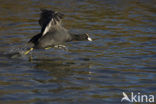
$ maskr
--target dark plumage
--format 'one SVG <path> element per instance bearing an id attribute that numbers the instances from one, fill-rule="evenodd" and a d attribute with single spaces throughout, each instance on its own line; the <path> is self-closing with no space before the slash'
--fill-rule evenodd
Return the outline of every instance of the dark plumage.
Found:
<path id="1" fill-rule="evenodd" d="M 62 20 L 64 16 L 62 13 L 54 11 L 48 10 L 41 10 L 41 14 L 40 16 L 39 23 L 41 27 L 41 32 L 33 37 L 32 38 L 28 43 L 34 48 L 45 48 L 51 46 L 53 47 L 54 46 L 63 44 L 64 42 L 75 41 L 87 40 L 92 41 L 92 40 L 89 36 L 88 34 L 72 34 L 67 31 L 62 25 Z"/>

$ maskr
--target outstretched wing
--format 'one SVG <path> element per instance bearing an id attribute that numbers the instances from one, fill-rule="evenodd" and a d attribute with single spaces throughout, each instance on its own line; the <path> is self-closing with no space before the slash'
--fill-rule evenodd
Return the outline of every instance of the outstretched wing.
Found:
<path id="1" fill-rule="evenodd" d="M 43 9 L 42 11 L 41 9 L 40 20 L 39 18 L 39 23 L 42 28 L 41 32 L 43 36 L 44 35 L 49 31 L 49 30 L 52 26 L 55 27 L 57 27 L 55 25 L 61 24 L 61 21 L 64 15 L 62 13 L 50 10 Z"/>

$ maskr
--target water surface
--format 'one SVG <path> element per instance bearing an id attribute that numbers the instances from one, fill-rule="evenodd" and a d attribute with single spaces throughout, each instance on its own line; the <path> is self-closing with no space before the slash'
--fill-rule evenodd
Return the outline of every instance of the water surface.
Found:
<path id="1" fill-rule="evenodd" d="M 156 2 L 153 0 L 138 0 L 140 1 L 132 0 L 117 0 L 119 1 L 111 0 L 44 0 L 46 1 L 38 0 L 3 0 L 0 4 L 0 103 L 3 104 L 113 104 L 121 104 L 122 92 L 130 93 L 131 92 L 139 92 L 143 94 L 156 94 L 156 37 Z M 22 49 L 30 38 L 41 31 L 38 23 L 40 8 L 46 8 L 59 11 L 65 14 L 64 22 L 64 26 L 72 32 L 79 33 L 89 33 L 94 41 L 92 42 L 84 41 L 67 43 L 69 51 L 59 50 L 60 49 L 39 50 L 32 51 L 30 55 L 14 58 L 9 58 L 8 54 L 22 50 Z"/>

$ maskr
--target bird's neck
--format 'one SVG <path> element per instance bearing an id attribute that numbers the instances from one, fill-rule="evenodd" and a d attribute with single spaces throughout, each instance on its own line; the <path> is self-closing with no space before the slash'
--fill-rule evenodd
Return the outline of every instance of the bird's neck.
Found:
<path id="1" fill-rule="evenodd" d="M 71 40 L 74 41 L 78 41 L 82 39 L 81 34 L 71 34 Z"/>

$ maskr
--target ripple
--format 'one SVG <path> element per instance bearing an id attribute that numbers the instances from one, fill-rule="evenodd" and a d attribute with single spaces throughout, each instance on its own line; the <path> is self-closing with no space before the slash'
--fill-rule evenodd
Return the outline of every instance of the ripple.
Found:
<path id="1" fill-rule="evenodd" d="M 1 2 L 0 7 L 0 22 L 0 53 L 0 94 L 1 92 L 0 103 L 9 104 L 27 103 L 28 104 L 41 104 L 46 102 L 46 104 L 58 104 L 62 103 L 67 104 L 97 104 L 121 103 L 122 92 L 140 92 L 146 94 L 155 94 L 155 79 L 156 74 L 155 69 L 155 56 L 156 58 L 155 37 L 156 32 L 155 25 L 156 20 L 155 17 L 155 10 L 154 1 L 146 2 L 145 0 L 137 1 L 123 1 L 85 0 L 66 0 L 62 1 L 52 0 L 54 1 L 47 0 L 44 2 L 40 0 L 22 0 L 24 1 L 16 0 L 13 2 L 6 0 Z M 71 32 L 81 33 L 85 32 L 90 34 L 94 41 L 92 42 L 83 41 L 79 42 L 71 42 L 67 44 L 69 50 L 67 51 L 57 49 L 41 50 L 35 50 L 29 55 L 24 57 L 10 58 L 8 56 L 14 52 L 22 50 L 29 39 L 40 31 L 40 27 L 38 23 L 40 8 L 48 8 L 63 12 L 66 15 L 64 19 L 64 26 L 68 28 Z"/>

